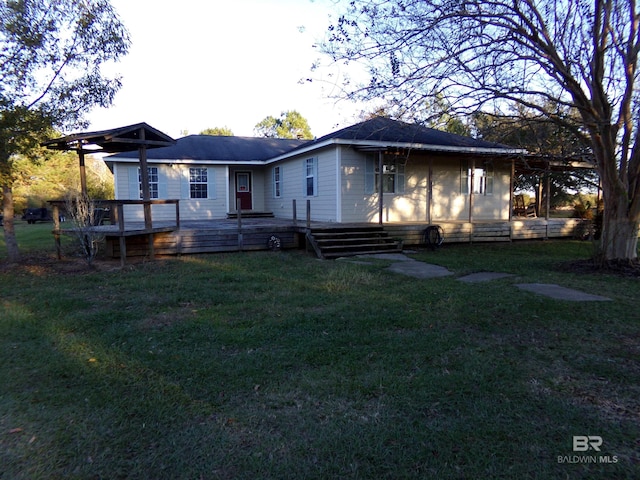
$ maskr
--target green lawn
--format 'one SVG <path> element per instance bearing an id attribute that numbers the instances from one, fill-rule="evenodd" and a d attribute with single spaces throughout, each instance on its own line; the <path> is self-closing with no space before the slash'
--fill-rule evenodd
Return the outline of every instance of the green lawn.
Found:
<path id="1" fill-rule="evenodd" d="M 558 268 L 563 262 L 589 257 L 590 244 L 570 241 L 448 246 L 414 255 L 418 259 L 443 265 L 455 272 L 454 277 L 418 280 L 384 271 L 389 262 L 375 261 L 370 264 L 317 260 L 299 251 L 190 256 L 138 263 L 122 269 L 102 263 L 93 271 L 52 261 L 53 241 L 49 233 L 41 240 L 20 240 L 27 253 L 43 260 L 15 267 L 0 264 L 0 479 L 118 479 L 401 478 L 468 479 L 599 479 L 637 478 L 640 462 L 640 280 L 609 275 L 577 274 Z M 607 296 L 614 301 L 579 304 L 552 300 L 516 289 L 515 282 L 555 283 Z M 455 277 L 482 270 L 515 273 L 516 277 L 480 284 L 464 284 Z M 573 436 L 602 436 L 601 451 L 573 452 Z M 20 236 L 37 233 L 20 225 Z M 28 226 L 48 232 L 51 226 Z"/>

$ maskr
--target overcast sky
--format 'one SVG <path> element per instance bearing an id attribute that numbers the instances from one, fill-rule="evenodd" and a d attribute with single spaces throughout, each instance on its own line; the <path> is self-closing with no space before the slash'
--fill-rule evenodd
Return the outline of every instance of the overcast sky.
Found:
<path id="1" fill-rule="evenodd" d="M 123 86 L 110 109 L 94 109 L 88 116 L 91 130 L 100 130 L 144 122 L 176 138 L 184 133 L 195 134 L 206 128 L 228 126 L 237 136 L 254 136 L 253 127 L 268 115 L 279 116 L 282 111 L 297 110 L 308 120 L 313 134 L 318 137 L 354 123 L 360 110 L 352 104 L 344 102 L 336 103 L 328 97 L 337 92 L 329 81 L 298 82 L 313 75 L 320 80 L 328 78 L 329 70 L 312 73 L 311 66 L 317 59 L 328 60 L 313 47 L 326 33 L 331 16 L 335 19 L 339 10 L 333 0 L 110 0 L 131 35 L 132 44 L 129 54 L 108 70 L 123 75 Z"/>

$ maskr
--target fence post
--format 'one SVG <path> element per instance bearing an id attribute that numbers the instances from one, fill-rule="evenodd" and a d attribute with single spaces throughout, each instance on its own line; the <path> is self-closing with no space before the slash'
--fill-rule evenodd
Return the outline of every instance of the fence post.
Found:
<path id="1" fill-rule="evenodd" d="M 122 203 L 118 203 L 116 207 L 119 232 L 122 234 L 123 233 L 125 229 L 124 210 L 124 206 Z"/>
<path id="2" fill-rule="evenodd" d="M 54 227 L 53 231 L 56 249 L 57 254 L 57 258 L 59 261 L 62 257 L 61 251 L 60 228 L 60 216 L 59 207 L 57 203 L 52 204 Z"/>
<path id="3" fill-rule="evenodd" d="M 293 220 L 293 225 L 296 226 L 297 226 L 297 212 L 296 199 L 293 199 L 292 202 Z"/>
<path id="4" fill-rule="evenodd" d="M 242 217 L 240 205 L 241 205 L 240 200 L 238 197 L 237 202 L 238 207 L 237 210 L 237 216 L 238 238 L 238 250 L 241 251 L 243 250 L 243 243 L 242 222 Z"/>

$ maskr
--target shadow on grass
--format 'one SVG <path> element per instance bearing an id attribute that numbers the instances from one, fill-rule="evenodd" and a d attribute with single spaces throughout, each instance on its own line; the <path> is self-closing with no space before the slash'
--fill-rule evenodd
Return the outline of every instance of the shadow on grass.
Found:
<path id="1" fill-rule="evenodd" d="M 532 281 L 547 279 L 614 296 L 609 305 L 566 304 L 518 291 L 510 278 L 481 285 L 462 284 L 453 278 L 418 280 L 385 272 L 386 264 L 362 265 L 320 262 L 297 252 L 199 256 L 139 264 L 125 271 L 104 271 L 51 277 L 45 272 L 0 272 L 3 289 L 0 323 L 2 329 L 0 383 L 6 386 L 1 398 L 0 462 L 9 478 L 322 478 L 345 477 L 380 478 L 632 478 L 638 466 L 639 322 L 632 280 L 573 275 L 549 269 L 558 259 L 581 254 L 570 250 L 550 254 L 538 248 L 534 257 L 528 247 L 505 260 L 496 252 L 469 247 L 438 258 L 458 275 L 477 269 L 505 268 Z M 616 456 L 617 463 L 561 463 L 557 457 L 579 455 L 572 451 L 573 435 L 599 435 L 604 445 L 596 457 Z"/>

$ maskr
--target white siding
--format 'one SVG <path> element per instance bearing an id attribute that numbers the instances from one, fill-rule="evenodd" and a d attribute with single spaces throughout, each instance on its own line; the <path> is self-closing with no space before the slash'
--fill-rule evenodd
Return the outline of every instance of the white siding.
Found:
<path id="1" fill-rule="evenodd" d="M 461 194 L 461 174 L 459 157 L 449 159 L 433 159 L 433 196 L 432 219 L 434 223 L 439 220 L 469 221 L 469 194 Z M 510 196 L 510 163 L 495 161 L 494 165 L 493 180 L 493 194 L 473 194 L 473 220 L 507 220 L 509 216 Z"/>
<path id="2" fill-rule="evenodd" d="M 209 168 L 209 199 L 189 199 L 188 170 L 191 165 L 149 164 L 159 168 L 159 191 L 162 199 L 179 199 L 181 220 L 225 218 L 228 210 L 235 211 L 235 171 L 251 171 L 252 177 L 253 209 L 257 211 L 272 211 L 277 218 L 293 218 L 293 199 L 297 204 L 297 220 L 303 222 L 306 217 L 306 201 L 310 199 L 312 220 L 331 222 L 378 222 L 379 208 L 379 194 L 365 194 L 365 164 L 367 155 L 351 148 L 335 146 L 265 166 L 236 167 L 201 165 Z M 429 217 L 428 184 L 430 164 L 432 168 L 432 192 L 431 221 L 469 221 L 469 195 L 460 193 L 460 158 L 455 156 L 433 157 L 422 154 L 412 154 L 405 167 L 405 191 L 401 194 L 384 194 L 383 222 L 427 222 Z M 507 220 L 509 216 L 510 163 L 495 161 L 493 177 L 493 194 L 474 196 L 473 220 Z M 136 182 L 138 165 L 130 163 L 115 163 L 114 170 L 116 199 L 138 199 Z M 305 160 L 312 157 L 317 160 L 317 190 L 315 196 L 306 196 Z M 152 206 L 153 218 L 159 220 L 174 218 L 174 206 Z M 276 164 L 281 169 L 281 197 L 273 198 L 273 168 Z M 132 206 L 125 210 L 125 218 L 143 220 L 142 206 Z M 342 205 L 336 205 L 339 198 Z"/>
<path id="3" fill-rule="evenodd" d="M 428 183 L 430 162 L 432 162 L 432 184 L 433 188 L 432 207 L 432 222 L 448 220 L 469 221 L 469 195 L 460 193 L 460 161 L 458 157 L 432 158 L 426 155 L 415 154 L 410 156 L 405 167 L 405 191 L 401 194 L 385 193 L 383 199 L 383 222 L 428 222 L 429 215 Z M 379 194 L 365 194 L 365 168 L 366 154 L 344 147 L 341 154 L 342 222 L 379 222 Z M 488 195 L 474 195 L 473 219 L 478 220 L 508 219 L 509 209 L 510 164 L 495 162 L 494 167 L 493 193 Z"/>
<path id="4" fill-rule="evenodd" d="M 461 194 L 460 183 L 460 161 L 456 158 L 449 158 L 445 159 L 435 158 L 432 161 L 432 223 L 436 223 L 443 220 L 468 220 L 468 195 Z"/>
<path id="5" fill-rule="evenodd" d="M 226 168 L 222 166 L 149 164 L 158 168 L 160 188 L 160 199 L 178 199 L 180 207 L 180 219 L 186 220 L 224 218 L 226 214 L 226 179 L 225 172 Z M 137 178 L 138 164 L 114 164 L 115 190 L 116 199 L 139 199 L 138 184 L 132 179 Z M 189 192 L 189 167 L 199 167 L 208 167 L 208 186 L 209 198 L 203 199 L 191 199 Z M 152 205 L 152 219 L 157 220 L 173 220 L 175 216 L 175 205 Z M 143 211 L 142 206 L 125 206 L 125 220 L 143 220 Z"/>
<path id="6" fill-rule="evenodd" d="M 288 160 L 268 165 L 264 173 L 265 196 L 265 209 L 273 212 L 276 217 L 291 219 L 293 215 L 293 200 L 296 199 L 297 213 L 297 219 L 303 222 L 306 218 L 306 201 L 310 199 L 312 220 L 332 222 L 337 221 L 336 189 L 336 149 L 332 147 L 312 154 L 298 156 Z M 306 196 L 306 177 L 305 173 L 306 165 L 306 158 L 317 158 L 317 191 L 315 196 Z M 274 198 L 273 187 L 273 169 L 276 165 L 281 167 L 281 198 Z"/>
<path id="7" fill-rule="evenodd" d="M 365 163 L 367 155 L 346 147 L 342 151 L 342 179 L 341 183 L 342 193 L 342 222 L 379 222 L 379 193 L 367 194 L 365 188 Z M 408 159 L 405 168 L 405 186 L 404 193 L 383 193 L 383 222 L 427 221 L 427 191 L 428 165 L 423 158 L 415 156 Z"/>
<path id="8" fill-rule="evenodd" d="M 365 163 L 366 155 L 346 147 L 342 149 L 341 157 L 342 163 L 341 167 L 342 211 L 342 222 L 346 223 L 353 222 L 377 222 L 378 208 L 378 195 L 369 195 L 365 193 Z"/>

